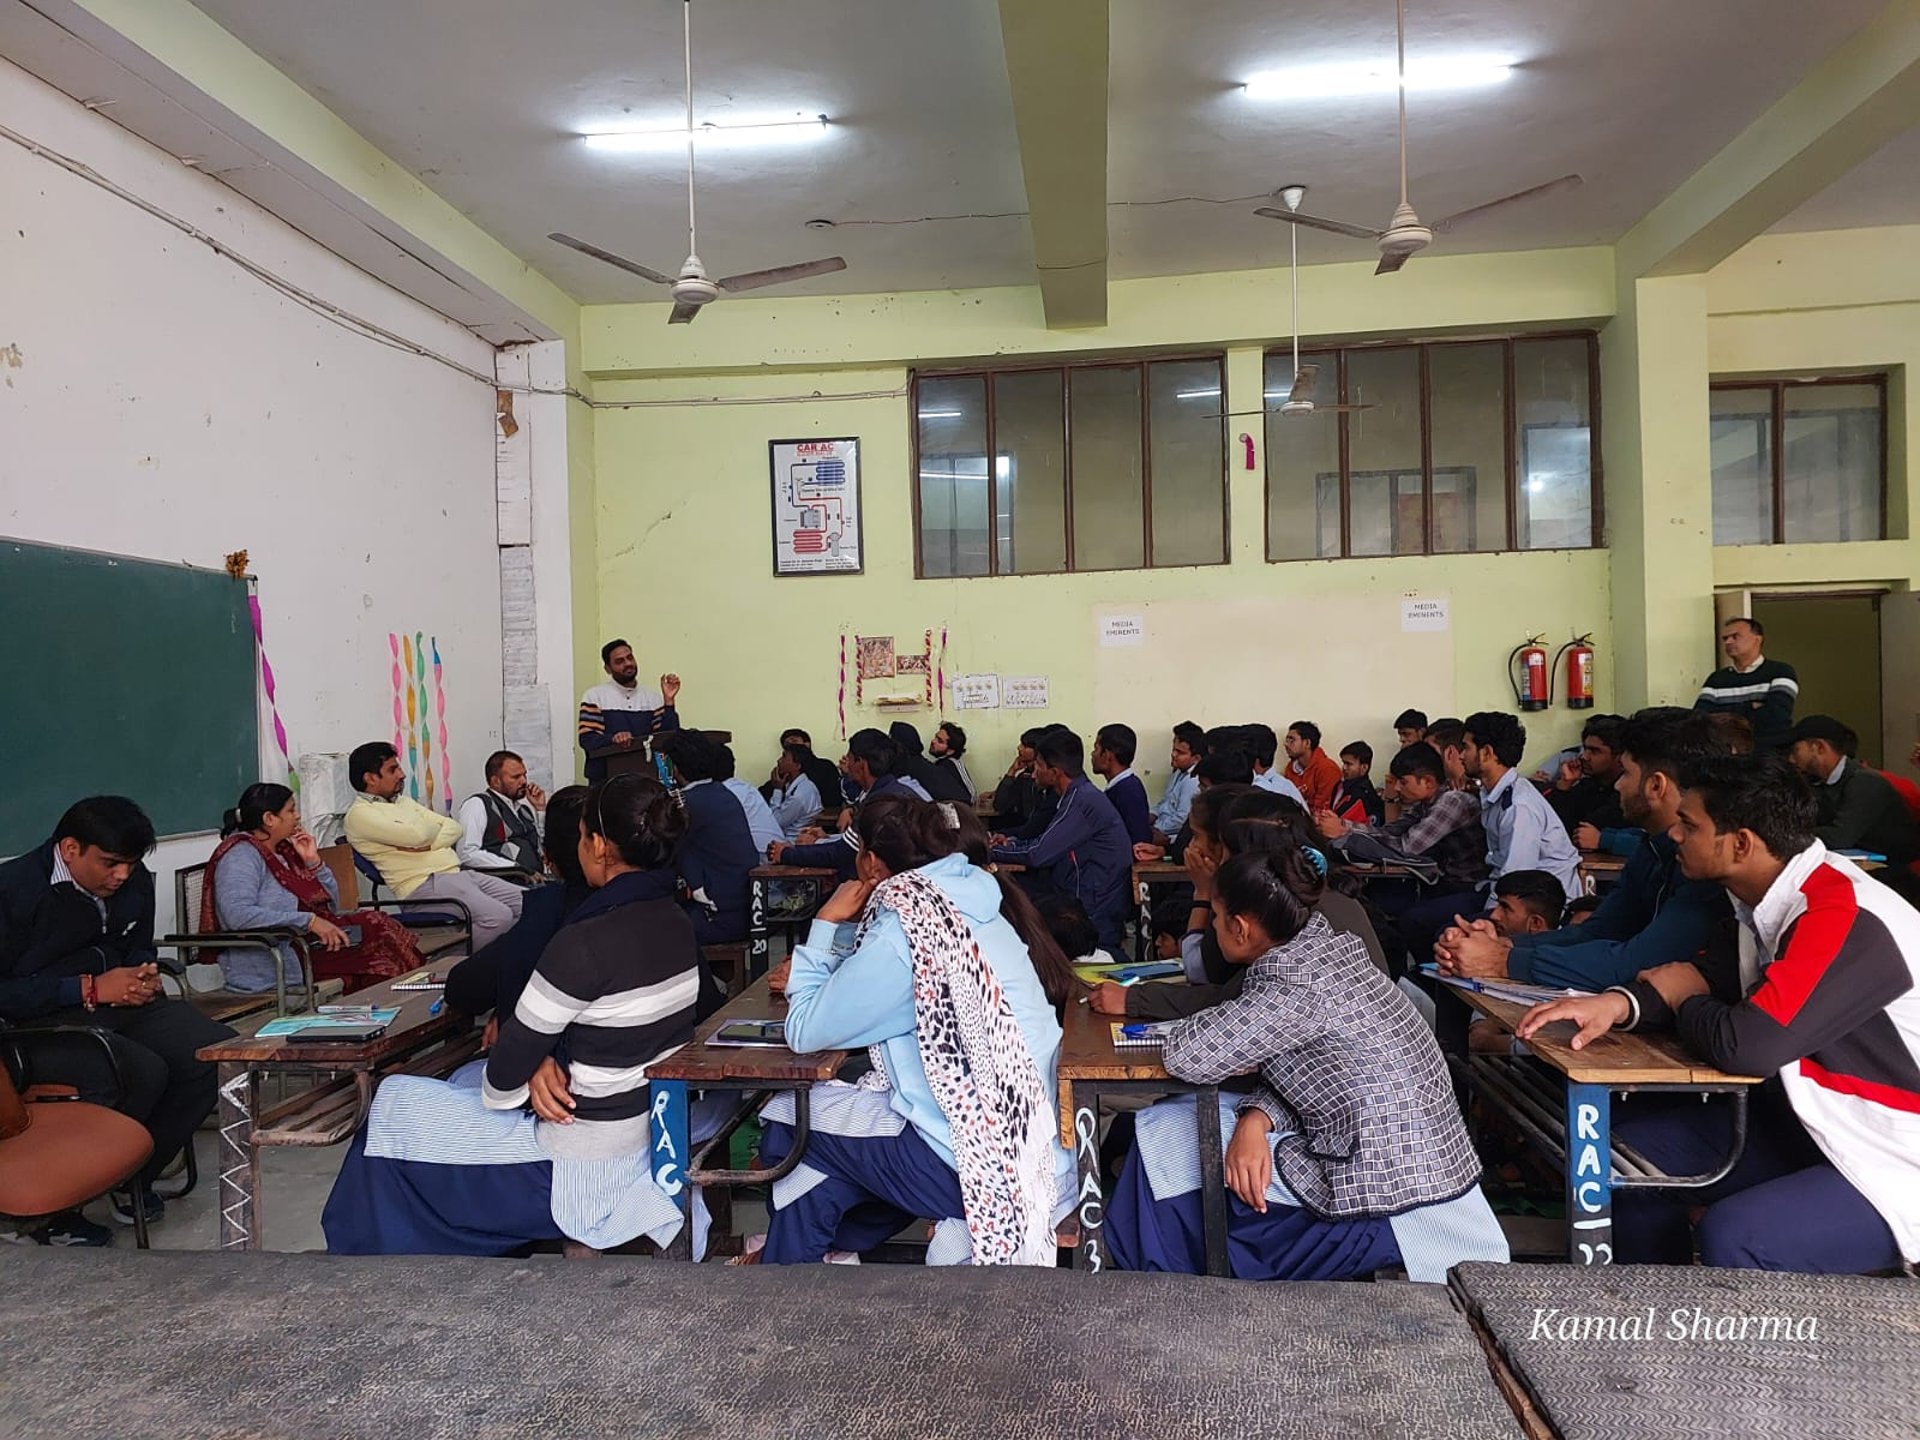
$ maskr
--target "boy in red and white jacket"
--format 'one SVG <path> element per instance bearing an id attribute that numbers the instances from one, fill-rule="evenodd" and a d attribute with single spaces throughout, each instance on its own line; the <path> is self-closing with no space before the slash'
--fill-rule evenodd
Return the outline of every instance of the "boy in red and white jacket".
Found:
<path id="1" fill-rule="evenodd" d="M 1691 1050 L 1724 1072 L 1771 1077 L 1753 1094 L 1747 1147 L 1727 1179 L 1702 1189 L 1616 1195 L 1616 1252 L 1621 1259 L 1685 1264 L 1690 1257 L 1687 1207 L 1706 1201 L 1697 1239 L 1706 1264 L 1823 1273 L 1866 1273 L 1920 1260 L 1920 912 L 1815 838 L 1815 800 L 1802 779 L 1778 757 L 1715 756 L 1687 768 L 1675 837 L 1688 878 L 1720 880 L 1734 902 L 1737 932 L 1692 963 L 1665 964 L 1603 994 L 1538 1006 L 1517 1029 L 1523 1039 L 1555 1019 L 1578 1023 L 1577 1048 L 1611 1028 L 1673 1028 Z M 1614 1134 L 1672 1174 L 1716 1169 L 1732 1138 L 1727 1104 L 1684 1097 L 1637 1097 L 1619 1110 Z"/>

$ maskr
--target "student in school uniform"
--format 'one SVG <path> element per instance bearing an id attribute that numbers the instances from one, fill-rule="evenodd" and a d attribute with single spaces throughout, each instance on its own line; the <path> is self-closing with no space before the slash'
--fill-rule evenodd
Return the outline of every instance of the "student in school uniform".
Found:
<path id="1" fill-rule="evenodd" d="M 503 1256 L 541 1241 L 567 1240 L 605 1250 L 645 1236 L 665 1246 L 684 1223 L 680 1206 L 654 1184 L 650 1162 L 650 1097 L 644 1066 L 692 1038 L 703 968 L 690 920 L 675 900 L 675 850 L 687 821 L 681 805 L 648 775 L 622 775 L 594 787 L 583 803 L 576 847 L 590 894 L 546 945 L 486 1060 L 445 1081 L 396 1075 L 384 1080 L 339 1172 L 321 1218 L 330 1253 Z M 696 1200 L 695 1258 L 704 1250 L 704 1214 Z"/>
<path id="2" fill-rule="evenodd" d="M 1706 1265 L 1831 1274 L 1887 1273 L 1920 1260 L 1920 1151 L 1914 1121 L 1920 1098 L 1920 913 L 1817 839 L 1815 798 L 1789 763 L 1773 755 L 1706 757 L 1684 766 L 1677 835 L 1684 874 L 1725 886 L 1739 922 L 1696 962 L 1662 965 L 1595 996 L 1559 1000 L 1530 1011 L 1515 1031 L 1522 1039 L 1559 1020 L 1572 1021 L 1576 1050 L 1612 1029 L 1675 1031 L 1688 1051 L 1727 1073 L 1768 1077 L 1749 1094 L 1746 1144 L 1730 1173 L 1710 1187 L 1676 1191 L 1620 1191 L 1614 1197 L 1614 1256 L 1626 1262 L 1687 1264 L 1696 1249 Z M 1727 1097 L 1643 1095 L 1615 1110 L 1613 1136 L 1671 1174 L 1709 1172 L 1723 1163 L 1735 1131 Z"/>
<path id="3" fill-rule="evenodd" d="M 838 807 L 851 801 L 843 792 L 843 777 L 836 765 L 815 752 L 809 732 L 796 727 L 783 731 L 780 742 L 782 754 L 792 747 L 803 772 L 812 783 L 819 798 L 821 808 Z M 775 770 L 760 791 L 772 806 L 775 790 L 784 786 L 779 774 L 780 762 L 776 758 Z"/>
<path id="4" fill-rule="evenodd" d="M 935 1220 L 928 1264 L 1055 1264 L 1054 1226 L 1072 1204 L 1072 1154 L 1059 1142 L 1055 1074 L 1062 1027 L 1042 987 L 1033 951 L 1055 947 L 1029 905 L 1008 910 L 1006 883 L 957 852 L 957 830 L 940 817 L 958 807 L 927 804 L 896 792 L 869 800 L 856 814 L 859 878 L 835 891 L 794 954 L 786 981 L 786 1039 L 795 1051 L 867 1049 L 876 1067 L 861 1083 L 817 1085 L 810 1096 L 810 1133 L 798 1167 L 774 1187 L 763 1263 L 800 1264 L 870 1249 L 917 1218 Z M 763 1108 L 762 1159 L 777 1165 L 796 1144 L 794 1099 L 782 1094 Z"/>
<path id="5" fill-rule="evenodd" d="M 1443 717 L 1430 722 L 1424 741 L 1442 757 L 1446 786 L 1453 790 L 1478 792 L 1478 787 L 1472 777 L 1467 774 L 1464 757 L 1465 743 L 1464 721 L 1454 717 Z"/>
<path id="6" fill-rule="evenodd" d="M 1033 775 L 1036 758 L 1036 745 L 1047 727 L 1031 727 L 1020 735 L 1014 759 L 996 786 L 994 798 L 994 822 L 1002 832 L 1010 834 L 1018 832 L 1032 816 L 1038 791 Z"/>
<path id="7" fill-rule="evenodd" d="M 1389 765 L 1398 783 L 1404 806 L 1398 818 L 1381 826 L 1350 823 L 1325 810 L 1314 817 L 1319 833 L 1349 858 L 1432 864 L 1436 871 L 1430 887 L 1411 880 L 1388 881 L 1371 886 L 1370 900 L 1395 923 L 1398 934 L 1388 939 L 1388 956 L 1399 975 L 1409 950 L 1417 962 L 1426 960 L 1434 940 L 1464 908 L 1477 915 L 1483 907 L 1482 888 L 1488 876 L 1487 843 L 1477 794 L 1447 787 L 1441 755 L 1431 744 L 1424 742 L 1400 750 Z"/>
<path id="8" fill-rule="evenodd" d="M 1283 743 L 1288 760 L 1284 773 L 1305 798 L 1309 813 L 1315 813 L 1328 808 L 1341 778 L 1341 767 L 1320 748 L 1321 730 L 1311 721 L 1297 721 L 1288 727 Z"/>
<path id="9" fill-rule="evenodd" d="M 1205 748 L 1205 732 L 1196 722 L 1186 721 L 1174 727 L 1170 758 L 1170 772 L 1164 793 L 1152 816 L 1155 844 L 1169 845 L 1184 824 L 1192 799 L 1198 788 L 1196 771 Z"/>
<path id="10" fill-rule="evenodd" d="M 1059 796 L 1057 808 L 1046 830 L 1038 838 L 994 847 L 993 860 L 1026 864 L 1029 891 L 1042 892 L 1049 887 L 1077 897 L 1095 924 L 1101 946 L 1118 950 L 1124 945 L 1124 926 L 1131 910 L 1131 849 L 1120 816 L 1084 775 L 1082 742 L 1073 731 L 1060 727 L 1042 736 L 1037 751 L 1036 782 Z"/>
<path id="11" fill-rule="evenodd" d="M 1852 729 L 1829 715 L 1808 715 L 1797 723 L 1787 737 L 1788 757 L 1813 788 L 1817 811 L 1817 836 L 1830 850 L 1864 850 L 1884 856 L 1887 864 L 1882 880 L 1911 899 L 1916 898 L 1905 889 L 1909 866 L 1916 854 L 1915 824 L 1899 794 L 1885 776 L 1860 764 L 1857 758 L 1858 737 Z"/>
<path id="12" fill-rule="evenodd" d="M 927 798 L 970 803 L 957 779 L 948 772 L 943 774 L 925 754 L 923 744 L 917 728 L 905 721 L 895 721 L 890 724 L 888 733 L 896 751 L 893 773 L 903 781 L 911 781 Z"/>
<path id="13" fill-rule="evenodd" d="M 754 845 L 756 857 L 763 856 L 770 845 L 784 841 L 786 837 L 766 800 L 757 789 L 737 777 L 737 761 L 730 746 L 713 741 L 713 760 L 716 767 L 715 780 L 737 799 L 745 816 Z"/>
<path id="14" fill-rule="evenodd" d="M 1343 747 L 1340 753 L 1342 777 L 1327 808 L 1343 819 L 1378 825 L 1385 822 L 1384 802 L 1373 785 L 1370 776 L 1373 753 L 1371 746 L 1363 740 L 1357 740 Z"/>
<path id="15" fill-rule="evenodd" d="M 932 792 L 935 799 L 947 799 L 972 806 L 977 802 L 978 790 L 964 761 L 967 744 L 965 729 L 953 721 L 943 721 L 936 729 L 928 748 L 936 770 L 942 776 L 943 786 Z"/>
<path id="16" fill-rule="evenodd" d="M 1680 871 L 1678 846 L 1670 834 L 1679 821 L 1681 768 L 1697 754 L 1725 753 L 1722 744 L 1699 718 L 1682 709 L 1658 707 L 1640 711 L 1627 721 L 1620 735 L 1620 795 L 1626 819 L 1648 835 L 1583 924 L 1523 936 L 1494 934 L 1486 922 L 1473 922 L 1464 931 L 1450 926 L 1438 941 L 1433 958 L 1443 970 L 1475 978 L 1509 978 L 1524 982 L 1592 990 L 1628 983 L 1642 971 L 1691 958 L 1705 949 L 1730 915 L 1724 891 L 1716 882 L 1689 879 Z"/>
<path id="17" fill-rule="evenodd" d="M 1417 709 L 1409 708 L 1401 712 L 1393 722 L 1400 748 L 1425 740 L 1428 736 L 1428 718 L 1424 712 Z"/>
<path id="18" fill-rule="evenodd" d="M 813 826 L 824 804 L 824 800 L 811 773 L 813 756 L 810 750 L 800 744 L 790 744 L 783 747 L 774 769 L 774 787 L 768 799 L 769 808 L 785 842 L 795 841 L 803 829 Z"/>
<path id="19" fill-rule="evenodd" d="M 1554 766 L 1545 798 L 1577 845 L 1579 828 L 1589 824 L 1597 830 L 1623 826 L 1618 790 L 1621 738 L 1627 721 L 1622 716 L 1601 714 L 1589 717 L 1582 729 L 1581 744 L 1574 759 Z"/>
<path id="20" fill-rule="evenodd" d="M 915 783 L 894 775 L 895 749 L 889 736 L 871 726 L 854 732 L 840 766 L 861 796 L 854 809 L 883 794 L 899 791 L 923 800 L 929 798 Z M 772 845 L 766 854 L 771 863 L 795 866 L 832 868 L 838 871 L 843 881 L 854 877 L 856 852 L 853 829 L 848 828 L 830 836 L 820 836 L 812 830 L 805 831 L 800 843 Z"/>
<path id="21" fill-rule="evenodd" d="M 1258 722 L 1241 727 L 1253 772 L 1252 784 L 1260 789 L 1285 796 L 1310 813 L 1305 797 L 1298 787 L 1276 768 L 1280 739 L 1270 726 Z"/>
<path id="22" fill-rule="evenodd" d="M 677 674 L 662 674 L 657 691 L 638 684 L 638 666 L 632 649 L 625 639 L 614 639 L 601 648 L 602 659 L 609 681 L 589 689 L 582 697 L 578 720 L 578 742 L 587 755 L 586 776 L 590 783 L 606 777 L 608 755 L 644 745 L 651 736 L 681 728 L 676 705 L 681 683 Z"/>
<path id="23" fill-rule="evenodd" d="M 761 861 L 740 801 L 717 780 L 723 765 L 719 745 L 698 731 L 681 731 L 662 738 L 659 747 L 671 764 L 687 823 L 677 847 L 678 872 L 686 895 L 685 906 L 700 945 L 737 942 L 746 938 L 749 925 L 751 872 Z"/>
<path id="24" fill-rule="evenodd" d="M 1137 737 L 1132 728 L 1123 724 L 1110 724 L 1100 728 L 1096 735 L 1091 755 L 1091 768 L 1104 782 L 1104 795 L 1119 815 L 1131 844 L 1151 843 L 1153 826 L 1144 785 L 1131 769 L 1137 746 Z"/>
<path id="25" fill-rule="evenodd" d="M 1507 1261 L 1508 1246 L 1479 1186 L 1481 1166 L 1455 1104 L 1446 1064 L 1421 1016 L 1351 936 L 1342 936 L 1301 897 L 1320 881 L 1303 853 L 1297 851 L 1237 856 L 1221 866 L 1214 879 L 1213 927 L 1225 957 L 1249 968 L 1239 995 L 1170 1026 L 1162 1040 L 1161 1061 L 1173 1077 L 1209 1084 L 1257 1070 L 1255 1089 L 1243 1096 L 1222 1096 L 1230 1272 L 1239 1279 L 1347 1279 L 1400 1264 L 1414 1281 L 1438 1282 L 1462 1259 Z M 1109 1253 L 1119 1269 L 1204 1273 L 1204 1236 L 1193 1098 L 1181 1097 L 1139 1113 L 1133 1147 L 1107 1205 L 1104 1227 Z"/>
<path id="26" fill-rule="evenodd" d="M 1569 900 L 1581 893 L 1578 853 L 1566 831 L 1539 791 L 1518 771 L 1526 741 L 1526 729 L 1516 716 L 1505 712 L 1478 712 L 1466 718 L 1463 755 L 1467 776 L 1479 782 L 1490 872 L 1496 877 L 1510 870 L 1543 869 L 1559 878 Z"/>
<path id="27" fill-rule="evenodd" d="M 1507 941 L 1516 941 L 1559 929 L 1566 909 L 1566 900 L 1557 879 L 1545 870 L 1510 871 L 1493 882 L 1493 907 L 1488 913 L 1488 921 L 1495 932 Z"/>

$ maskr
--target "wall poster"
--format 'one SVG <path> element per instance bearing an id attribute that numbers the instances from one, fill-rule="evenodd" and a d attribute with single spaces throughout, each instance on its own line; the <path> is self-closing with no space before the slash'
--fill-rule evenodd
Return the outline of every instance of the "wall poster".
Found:
<path id="1" fill-rule="evenodd" d="M 776 440 L 769 442 L 775 575 L 856 574 L 863 570 L 857 438 L 806 440 Z"/>

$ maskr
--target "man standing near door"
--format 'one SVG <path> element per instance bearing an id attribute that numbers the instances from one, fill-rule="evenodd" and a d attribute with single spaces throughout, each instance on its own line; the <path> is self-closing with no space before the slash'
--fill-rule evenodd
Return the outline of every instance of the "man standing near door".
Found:
<path id="1" fill-rule="evenodd" d="M 1737 617 L 1722 623 L 1719 642 L 1730 663 L 1709 675 L 1692 707 L 1697 712 L 1737 714 L 1747 719 L 1753 728 L 1756 747 L 1762 751 L 1784 746 L 1793 723 L 1793 713 L 1799 689 L 1795 669 L 1784 662 L 1768 659 L 1763 655 L 1764 627 L 1753 618 Z"/>

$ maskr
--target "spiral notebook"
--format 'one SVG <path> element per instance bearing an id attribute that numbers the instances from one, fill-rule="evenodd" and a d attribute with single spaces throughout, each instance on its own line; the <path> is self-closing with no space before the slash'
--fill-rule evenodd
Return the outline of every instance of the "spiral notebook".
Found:
<path id="1" fill-rule="evenodd" d="M 1164 1037 L 1174 1022 L 1116 1022 L 1111 1023 L 1112 1043 L 1116 1049 L 1125 1048 L 1159 1048 L 1163 1043 Z"/>

